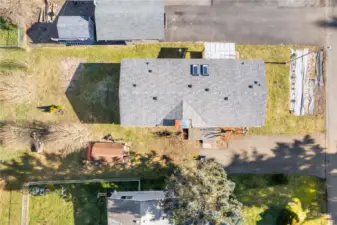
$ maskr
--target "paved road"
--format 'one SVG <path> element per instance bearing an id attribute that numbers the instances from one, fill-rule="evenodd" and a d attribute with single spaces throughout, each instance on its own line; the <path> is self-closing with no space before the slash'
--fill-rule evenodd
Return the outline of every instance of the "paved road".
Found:
<path id="1" fill-rule="evenodd" d="M 337 148 L 337 97 L 337 66 L 336 62 L 337 54 L 337 25 L 336 21 L 337 15 L 337 8 L 330 8 L 328 12 L 329 18 L 328 23 L 332 25 L 327 31 L 327 45 L 333 47 L 328 52 L 327 62 L 326 67 L 327 81 L 327 105 L 326 109 L 327 113 L 326 123 L 327 133 L 327 147 L 328 145 L 327 156 L 328 162 L 327 167 L 329 172 L 327 174 L 327 182 L 328 204 L 328 209 L 334 222 L 333 224 L 337 224 Z"/>
<path id="2" fill-rule="evenodd" d="M 240 44 L 281 44 L 324 45 L 325 41 L 324 34 L 324 28 L 318 24 L 324 22 L 324 7 L 306 8 L 284 8 L 272 6 L 265 6 L 246 4 L 234 4 L 234 6 L 230 6 L 226 4 L 218 4 L 211 6 L 168 6 L 165 8 L 168 20 L 168 28 L 166 34 L 166 41 L 233 41 Z"/>
<path id="3" fill-rule="evenodd" d="M 274 173 L 297 174 L 318 176 L 316 177 L 325 178 L 325 135 L 320 136 L 312 136 L 308 137 L 304 136 L 249 136 L 239 139 L 230 141 L 227 149 L 214 150 L 204 149 L 200 151 L 200 155 L 216 158 L 225 168 L 228 173 Z"/>

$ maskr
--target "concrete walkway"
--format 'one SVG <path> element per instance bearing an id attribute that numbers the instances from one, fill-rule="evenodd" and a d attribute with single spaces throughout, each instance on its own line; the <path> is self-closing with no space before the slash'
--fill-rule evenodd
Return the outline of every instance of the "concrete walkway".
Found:
<path id="1" fill-rule="evenodd" d="M 321 178 L 325 178 L 325 135 L 320 136 L 247 136 L 240 139 L 230 141 L 227 149 L 218 149 L 216 150 L 204 149 L 200 151 L 200 155 L 204 155 L 208 157 L 214 157 L 223 165 L 228 173 L 281 173 L 290 174 L 313 175 Z"/>

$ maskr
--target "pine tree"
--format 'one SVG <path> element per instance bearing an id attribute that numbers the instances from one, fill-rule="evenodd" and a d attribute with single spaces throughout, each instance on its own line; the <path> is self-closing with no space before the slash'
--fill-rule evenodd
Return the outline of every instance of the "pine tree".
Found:
<path id="1" fill-rule="evenodd" d="M 166 193 L 166 197 L 164 203 L 164 209 L 173 224 L 181 225 L 185 225 L 189 224 L 194 225 L 206 225 L 231 224 L 236 225 L 241 224 L 242 219 L 241 214 L 242 205 L 236 198 L 233 193 L 236 185 L 231 181 L 227 179 L 227 175 L 222 166 L 213 159 L 206 159 L 206 160 L 190 162 L 186 165 L 179 167 L 169 179 L 167 184 Z"/>

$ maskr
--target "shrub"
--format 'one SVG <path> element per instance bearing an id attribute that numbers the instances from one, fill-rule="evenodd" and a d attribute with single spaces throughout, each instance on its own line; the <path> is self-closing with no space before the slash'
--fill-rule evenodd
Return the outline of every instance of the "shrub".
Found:
<path id="1" fill-rule="evenodd" d="M 289 183 L 289 179 L 288 179 L 287 175 L 283 174 L 275 174 L 271 176 L 271 179 L 270 184 L 273 185 L 285 185 Z"/>
<path id="2" fill-rule="evenodd" d="M 306 218 L 308 211 L 309 210 L 303 210 L 302 205 L 299 199 L 297 198 L 293 198 L 292 201 L 289 202 L 283 210 L 281 214 L 280 221 L 279 225 L 298 225 L 302 223 Z"/>

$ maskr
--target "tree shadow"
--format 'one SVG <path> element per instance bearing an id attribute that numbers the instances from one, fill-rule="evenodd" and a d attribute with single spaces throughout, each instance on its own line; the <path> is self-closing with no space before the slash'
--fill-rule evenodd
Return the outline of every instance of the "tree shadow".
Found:
<path id="1" fill-rule="evenodd" d="M 86 149 L 64 155 L 55 153 L 23 153 L 20 157 L 7 161 L 0 162 L 0 177 L 8 182 L 6 188 L 13 190 L 21 190 L 23 185 L 28 182 L 35 181 L 65 180 L 72 179 L 87 179 L 110 178 L 132 178 L 137 177 L 145 179 L 149 179 L 150 184 L 154 178 L 155 179 L 168 176 L 175 170 L 176 166 L 171 158 L 163 155 L 159 155 L 154 151 L 144 154 L 130 152 L 130 165 L 118 164 L 93 165 L 87 166 L 85 158 L 86 158 Z"/>
<path id="2" fill-rule="evenodd" d="M 315 143 L 315 140 L 309 135 L 305 135 L 302 140 L 294 139 L 292 143 L 277 142 L 275 147 L 267 154 L 253 146 L 250 150 L 243 150 L 238 153 L 233 154 L 231 157 L 231 161 L 230 165 L 226 166 L 225 169 L 228 173 L 242 173 L 273 174 L 277 173 L 307 175 L 317 176 L 321 178 L 325 178 L 325 174 L 326 167 L 325 163 L 326 157 L 325 148 Z"/>
<path id="3" fill-rule="evenodd" d="M 110 123 L 119 124 L 120 122 L 119 107 L 119 90 L 120 68 L 120 63 L 80 63 L 75 72 L 65 93 L 73 108 L 77 116 L 82 123 Z"/>
<path id="4" fill-rule="evenodd" d="M 260 219 L 257 223 L 257 225 L 265 225 L 278 224 L 280 215 L 282 211 L 282 208 L 274 206 L 270 206 L 270 207 L 261 213 L 260 212 L 261 221 Z"/>
<path id="5" fill-rule="evenodd" d="M 337 28 L 337 17 L 332 17 L 331 20 L 328 21 L 324 20 L 317 21 L 316 24 L 317 26 L 325 28 Z"/>
<path id="6" fill-rule="evenodd" d="M 258 224 L 277 224 L 275 220 L 276 215 L 279 215 L 280 211 L 289 200 L 293 197 L 298 197 L 301 201 L 304 208 L 309 210 L 308 219 L 320 217 L 320 213 L 327 213 L 326 190 L 325 178 L 333 173 L 336 166 L 332 165 L 332 168 L 326 166 L 327 158 L 335 158 L 336 156 L 325 152 L 325 148 L 318 144 L 314 138 L 309 135 L 305 135 L 302 139 L 295 139 L 291 142 L 276 142 L 274 148 L 269 150 L 261 150 L 254 146 L 247 150 L 241 150 L 228 157 L 231 158 L 230 163 L 223 168 L 231 175 L 240 174 L 239 181 L 235 181 L 235 175 L 233 181 L 237 184 L 238 192 L 243 204 L 247 206 L 266 206 L 269 208 L 261 215 L 262 219 Z M 287 179 L 291 179 L 292 186 L 279 184 L 279 182 L 287 184 L 287 180 L 280 174 L 287 174 Z M 298 175 L 314 176 L 319 178 L 301 179 Z M 268 176 L 274 180 L 265 182 L 267 174 L 274 174 L 275 178 Z M 261 146 L 258 142 L 255 146 Z M 256 174 L 250 177 L 250 174 Z M 276 199 L 280 200 L 275 203 Z"/>

